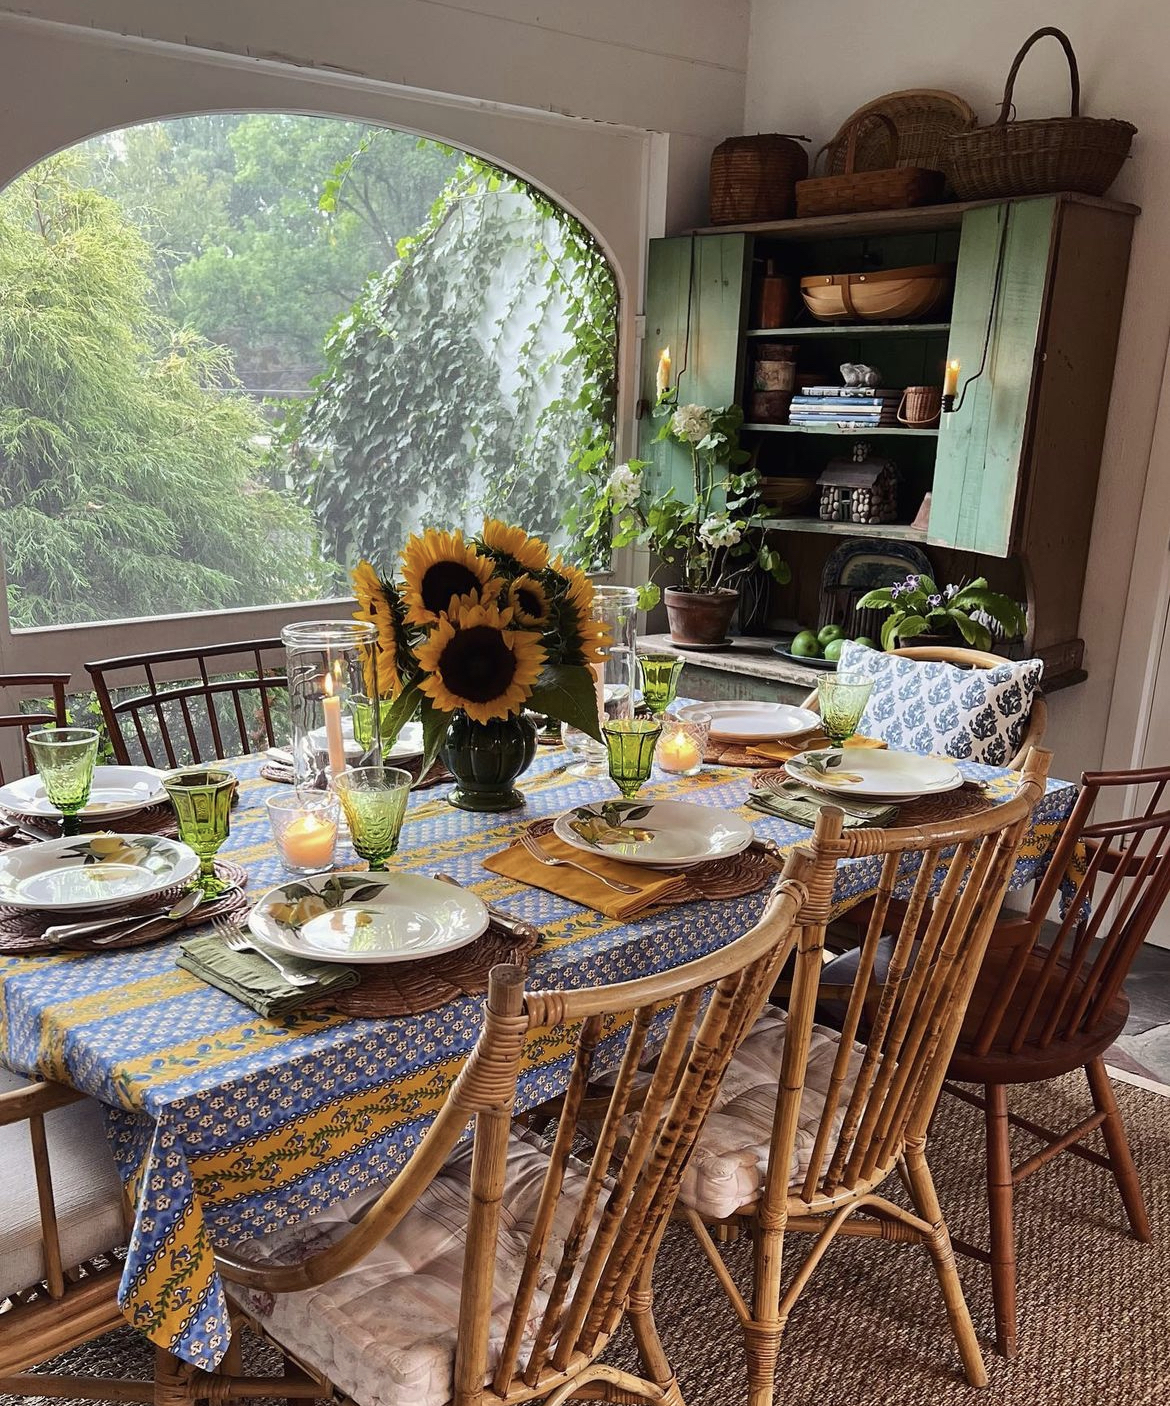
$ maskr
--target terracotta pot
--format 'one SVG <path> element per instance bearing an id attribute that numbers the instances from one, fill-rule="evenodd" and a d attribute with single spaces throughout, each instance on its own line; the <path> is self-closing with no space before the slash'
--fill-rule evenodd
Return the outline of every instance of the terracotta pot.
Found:
<path id="1" fill-rule="evenodd" d="M 664 595 L 671 638 L 677 644 L 698 646 L 705 645 L 718 645 L 725 642 L 729 625 L 739 601 L 739 592 L 723 587 L 713 592 L 697 592 L 682 588 L 666 588 Z"/>

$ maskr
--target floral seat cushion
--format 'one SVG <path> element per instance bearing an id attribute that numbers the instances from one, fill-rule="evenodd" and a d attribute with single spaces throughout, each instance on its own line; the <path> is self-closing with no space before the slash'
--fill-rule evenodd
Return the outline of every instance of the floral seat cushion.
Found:
<path id="1" fill-rule="evenodd" d="M 879 652 L 851 641 L 843 644 L 838 663 L 839 671 L 866 675 L 874 680 L 874 687 L 857 731 L 884 741 L 892 748 L 925 754 L 937 753 L 995 766 L 1005 766 L 1021 747 L 1043 671 L 1042 660 L 1007 661 L 991 669 L 963 669 L 947 663 L 918 660 Z"/>
<path id="2" fill-rule="evenodd" d="M 318 1371 L 360 1406 L 441 1406 L 451 1400 L 470 1192 L 471 1144 L 449 1160 L 393 1231 L 353 1268 L 312 1290 L 276 1295 L 229 1285 L 229 1293 L 260 1321 L 268 1333 L 301 1362 Z M 497 1366 L 548 1163 L 547 1153 L 523 1137 L 514 1135 L 509 1143 L 496 1260 L 488 1353 L 489 1371 Z M 244 1247 L 247 1258 L 270 1263 L 297 1262 L 339 1240 L 381 1193 L 378 1187 Z M 529 1346 L 547 1301 L 552 1278 L 584 1185 L 585 1169 L 569 1161 L 524 1340 Z"/>

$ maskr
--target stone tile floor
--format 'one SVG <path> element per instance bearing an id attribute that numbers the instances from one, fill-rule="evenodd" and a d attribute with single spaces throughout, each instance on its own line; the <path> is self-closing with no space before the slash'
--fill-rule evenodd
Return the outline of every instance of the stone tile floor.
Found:
<path id="1" fill-rule="evenodd" d="M 1106 1056 L 1107 1062 L 1134 1073 L 1141 1073 L 1161 1082 L 1170 1084 L 1170 950 L 1145 944 L 1137 956 L 1125 986 L 1130 1000 L 1130 1016 L 1122 1035 Z"/>

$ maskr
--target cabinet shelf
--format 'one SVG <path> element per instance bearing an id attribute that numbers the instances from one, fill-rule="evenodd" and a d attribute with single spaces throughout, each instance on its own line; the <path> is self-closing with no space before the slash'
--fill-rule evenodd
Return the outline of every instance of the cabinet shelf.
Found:
<path id="1" fill-rule="evenodd" d="M 822 336 L 868 337 L 874 335 L 900 335 L 941 334 L 949 332 L 950 321 L 942 322 L 906 324 L 858 323 L 841 323 L 806 325 L 761 329 L 746 329 L 745 336 L 749 338 L 780 338 Z"/>
<path id="2" fill-rule="evenodd" d="M 826 521 L 816 518 L 797 517 L 766 519 L 761 524 L 766 529 L 834 535 L 843 537 L 870 538 L 905 541 L 923 542 L 927 541 L 927 530 L 906 524 L 866 524 Z"/>
<path id="3" fill-rule="evenodd" d="M 848 436 L 911 436 L 919 438 L 938 436 L 939 428 L 920 428 L 896 426 L 886 426 L 851 429 L 842 429 L 835 425 L 815 426 L 763 423 L 744 423 L 742 430 L 756 432 Z"/>

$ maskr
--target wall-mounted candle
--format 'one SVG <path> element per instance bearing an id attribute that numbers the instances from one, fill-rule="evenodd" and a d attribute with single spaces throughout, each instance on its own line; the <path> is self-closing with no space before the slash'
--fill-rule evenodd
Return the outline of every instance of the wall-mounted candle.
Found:
<path id="1" fill-rule="evenodd" d="M 943 396 L 954 396 L 957 390 L 961 366 L 959 359 L 952 359 L 947 362 L 945 370 L 943 388 Z"/>
<path id="2" fill-rule="evenodd" d="M 657 369 L 656 380 L 656 390 L 659 400 L 670 389 L 672 364 L 670 349 L 668 345 L 660 352 Z"/>
<path id="3" fill-rule="evenodd" d="M 330 772 L 333 777 L 340 775 L 346 768 L 346 761 L 341 719 L 341 701 L 336 692 L 332 673 L 326 673 L 322 682 L 323 696 L 322 701 Z"/>

